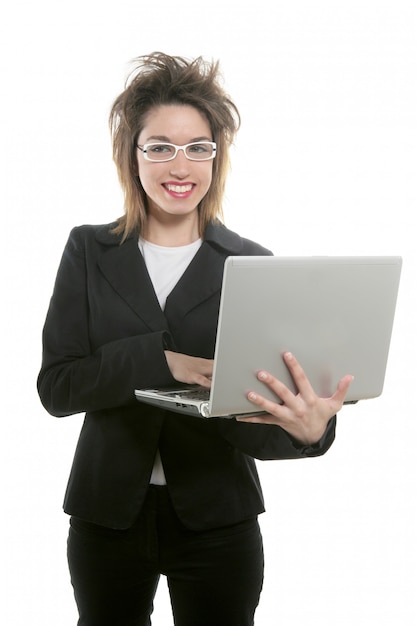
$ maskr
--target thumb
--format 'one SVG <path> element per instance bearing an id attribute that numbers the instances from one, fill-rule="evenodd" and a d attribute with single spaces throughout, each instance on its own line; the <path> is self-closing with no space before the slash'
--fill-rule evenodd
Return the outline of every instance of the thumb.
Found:
<path id="1" fill-rule="evenodd" d="M 336 391 L 331 398 L 332 402 L 333 402 L 341 406 L 344 401 L 351 383 L 354 379 L 354 376 L 350 375 L 345 375 L 339 382 L 337 386 L 337 390 Z"/>

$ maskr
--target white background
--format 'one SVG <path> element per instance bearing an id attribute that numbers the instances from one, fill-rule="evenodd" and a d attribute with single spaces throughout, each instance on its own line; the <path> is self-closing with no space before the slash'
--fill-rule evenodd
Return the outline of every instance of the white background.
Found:
<path id="1" fill-rule="evenodd" d="M 65 546 L 68 520 L 60 508 L 82 416 L 54 419 L 42 409 L 34 387 L 41 357 L 41 331 L 61 253 L 72 225 L 109 222 L 122 213 L 122 199 L 112 161 L 107 119 L 111 103 L 122 90 L 132 57 L 158 50 L 190 57 L 200 55 L 221 61 L 226 87 L 241 110 L 243 123 L 233 154 L 233 167 L 225 205 L 227 225 L 281 254 L 401 254 L 405 261 L 383 397 L 344 409 L 339 416 L 338 439 L 328 454 L 320 459 L 259 464 L 268 510 L 261 518 L 267 559 L 264 591 L 256 622 L 257 626 L 317 624 L 324 626 L 412 625 L 416 623 L 416 415 L 414 393 L 416 382 L 416 252 L 415 235 L 417 140 L 417 17 L 415 0 L 310 0 L 204 3 L 188 0 L 145 2 L 123 0 L 15 1 L 2 9 L 0 20 L 2 271 L 3 349 L 1 467 L 1 622 L 8 626 L 75 625 L 76 613 L 66 567 Z M 172 625 L 165 582 L 156 597 L 154 626 Z"/>

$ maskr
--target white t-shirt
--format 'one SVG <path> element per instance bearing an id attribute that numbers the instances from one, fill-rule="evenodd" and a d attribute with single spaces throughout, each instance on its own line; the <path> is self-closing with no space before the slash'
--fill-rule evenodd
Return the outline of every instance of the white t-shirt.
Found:
<path id="1" fill-rule="evenodd" d="M 143 257 L 157 297 L 162 310 L 164 310 L 167 298 L 185 271 L 197 252 L 203 240 L 199 239 L 192 243 L 184 246 L 172 247 L 161 246 L 148 242 L 139 237 L 139 248 Z M 158 449 L 155 459 L 154 466 L 150 480 L 150 484 L 165 485 L 166 481 L 159 451 Z"/>
<path id="2" fill-rule="evenodd" d="M 139 248 L 145 261 L 146 266 L 154 287 L 159 302 L 162 310 L 164 310 L 167 297 L 171 292 L 185 271 L 203 242 L 199 239 L 192 243 L 184 246 L 172 247 L 161 246 L 151 243 L 139 238 Z"/>

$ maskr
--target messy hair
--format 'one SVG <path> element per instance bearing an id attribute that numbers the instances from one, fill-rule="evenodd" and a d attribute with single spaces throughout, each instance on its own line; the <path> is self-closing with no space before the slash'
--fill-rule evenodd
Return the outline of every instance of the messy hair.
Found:
<path id="1" fill-rule="evenodd" d="M 221 86 L 218 61 L 209 63 L 201 57 L 191 60 L 176 56 L 170 56 L 160 52 L 155 52 L 149 55 L 139 57 L 134 60 L 134 68 L 126 82 L 125 89 L 116 99 L 112 106 L 109 120 L 113 146 L 113 157 L 124 194 L 125 204 L 125 213 L 118 221 L 115 232 L 123 235 L 123 240 L 132 233 L 138 234 L 143 231 L 147 217 L 146 195 L 138 176 L 136 156 L 136 141 L 146 123 L 147 116 L 151 109 L 164 105 L 192 105 L 207 119 L 217 146 L 216 157 L 213 162 L 212 184 L 199 205 L 199 229 L 202 236 L 208 223 L 222 218 L 222 203 L 229 166 L 229 148 L 240 125 L 240 117 L 238 109 Z"/>

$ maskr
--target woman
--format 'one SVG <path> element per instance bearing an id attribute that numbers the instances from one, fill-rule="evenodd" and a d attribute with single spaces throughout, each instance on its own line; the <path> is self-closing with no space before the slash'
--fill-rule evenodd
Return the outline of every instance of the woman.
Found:
<path id="1" fill-rule="evenodd" d="M 218 82 L 218 65 L 157 53 L 137 59 L 137 68 L 122 94 L 116 99 L 110 115 L 114 157 L 125 196 L 125 215 L 112 224 L 74 228 L 64 251 L 44 329 L 43 361 L 38 381 L 39 394 L 46 409 L 55 416 L 86 412 L 66 493 L 63 509 L 71 516 L 68 549 L 69 566 L 79 612 L 79 626 L 141 626 L 149 623 L 159 576 L 166 574 L 176 626 L 252 625 L 263 582 L 263 551 L 257 516 L 265 510 L 254 459 L 302 458 L 323 454 L 334 440 L 335 413 L 340 409 L 351 379 L 346 375 L 331 398 L 317 398 L 294 355 L 283 355 L 300 393 L 295 395 L 266 371 L 258 377 L 282 399 L 282 406 L 250 392 L 249 399 L 268 413 L 237 420 L 206 420 L 174 413 L 136 402 L 134 388 L 169 385 L 177 381 L 210 386 L 218 311 L 224 261 L 228 255 L 268 255 L 270 251 L 228 230 L 219 219 L 228 165 L 228 150 L 239 124 L 239 112 Z"/>

